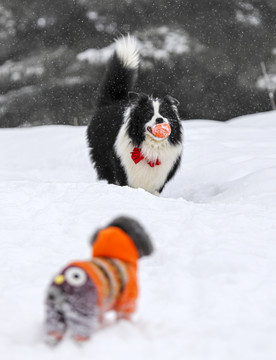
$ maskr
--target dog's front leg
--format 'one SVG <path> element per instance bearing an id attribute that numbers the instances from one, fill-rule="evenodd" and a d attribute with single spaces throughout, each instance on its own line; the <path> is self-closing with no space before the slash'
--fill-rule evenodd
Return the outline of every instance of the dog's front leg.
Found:
<path id="1" fill-rule="evenodd" d="M 66 315 L 66 319 L 68 327 L 73 338 L 76 342 L 80 343 L 89 340 L 93 333 L 95 328 L 97 318 L 96 315 L 95 311 L 87 313 L 88 314 L 82 314 L 71 307 L 69 307 L 65 309 Z"/>
<path id="2" fill-rule="evenodd" d="M 52 345 L 56 345 L 63 337 L 66 330 L 67 325 L 65 319 L 64 314 L 60 311 L 52 304 L 46 304 L 46 310 L 45 331 L 45 340 L 47 344 Z"/>

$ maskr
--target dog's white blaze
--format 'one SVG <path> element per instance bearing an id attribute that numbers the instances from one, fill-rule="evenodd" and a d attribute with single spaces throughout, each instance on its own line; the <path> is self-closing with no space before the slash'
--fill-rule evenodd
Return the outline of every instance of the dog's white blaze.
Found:
<path id="1" fill-rule="evenodd" d="M 154 100 L 152 101 L 154 112 L 154 117 L 158 118 L 156 117 L 160 116 L 159 111 L 160 104 L 158 100 Z"/>
<path id="2" fill-rule="evenodd" d="M 139 59 L 138 46 L 136 41 L 135 38 L 129 35 L 126 37 L 122 37 L 116 41 L 116 51 L 117 55 L 122 62 L 123 66 L 127 68 L 133 69 L 137 69 L 139 64 Z"/>
<path id="3" fill-rule="evenodd" d="M 150 121 L 147 124 L 147 126 L 151 125 L 154 126 L 157 118 L 162 118 L 165 123 L 168 123 L 168 120 L 161 115 L 159 111 L 160 106 L 160 102 L 157 100 L 152 100 L 152 104 L 154 112 L 154 114 Z"/>
<path id="4" fill-rule="evenodd" d="M 159 138 L 148 132 L 147 129 L 149 127 L 153 128 L 156 123 L 156 119 L 158 118 L 162 118 L 164 123 L 169 123 L 168 119 L 162 116 L 159 112 L 160 102 L 157 100 L 152 100 L 151 99 L 154 112 L 154 113 L 150 121 L 148 121 L 145 125 L 145 132 L 147 132 L 149 136 L 153 138 L 156 142 L 160 142 L 165 140 L 160 138 Z"/>
<path id="5" fill-rule="evenodd" d="M 131 153 L 135 147 L 127 134 L 127 126 L 130 109 L 129 107 L 125 114 L 126 121 L 122 126 L 118 134 L 115 144 L 115 150 L 121 161 L 126 173 L 128 182 L 129 185 L 134 188 L 142 188 L 151 193 L 158 195 L 157 191 L 163 186 L 166 179 L 175 162 L 182 152 L 182 144 L 176 145 L 171 145 L 167 139 L 160 141 L 156 141 L 148 132 L 144 141 L 141 146 L 141 152 L 145 158 L 136 165 L 131 158 Z M 158 158 L 162 165 L 157 165 L 153 167 L 149 166 L 148 161 L 152 161 L 155 162 Z"/>

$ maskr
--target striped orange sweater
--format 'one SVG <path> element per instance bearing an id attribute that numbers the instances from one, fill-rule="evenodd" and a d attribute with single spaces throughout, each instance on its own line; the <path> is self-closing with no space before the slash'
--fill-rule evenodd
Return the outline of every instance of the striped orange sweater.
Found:
<path id="1" fill-rule="evenodd" d="M 98 301 L 98 306 L 100 313 L 110 310 L 114 310 L 122 317 L 127 317 L 136 310 L 136 301 L 138 296 L 137 273 L 137 263 L 139 256 L 138 250 L 130 237 L 124 231 L 117 227 L 110 226 L 99 231 L 96 240 L 93 245 L 92 255 L 93 257 L 91 261 L 77 261 L 70 264 L 70 266 L 77 266 L 83 269 L 87 274 L 97 289 Z"/>

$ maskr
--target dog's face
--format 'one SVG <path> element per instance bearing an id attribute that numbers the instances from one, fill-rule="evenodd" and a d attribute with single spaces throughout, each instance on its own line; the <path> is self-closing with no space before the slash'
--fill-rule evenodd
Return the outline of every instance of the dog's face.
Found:
<path id="1" fill-rule="evenodd" d="M 163 99 L 154 99 L 143 93 L 138 94 L 130 91 L 129 96 L 131 107 L 128 125 L 128 135 L 138 147 L 144 141 L 147 136 L 157 142 L 164 141 L 168 141 L 173 144 L 181 143 L 180 121 L 177 108 L 180 102 L 167 94 Z M 165 139 L 161 139 L 153 134 L 152 130 L 155 125 L 164 123 L 169 124 L 171 128 L 171 134 Z"/>
<path id="2" fill-rule="evenodd" d="M 50 304 L 62 310 L 65 303 L 70 304 L 71 309 L 76 311 L 80 311 L 84 313 L 88 313 L 91 309 L 91 304 L 95 304 L 95 288 L 93 284 L 89 278 L 84 270 L 79 267 L 75 266 L 68 266 L 58 275 L 55 278 L 48 291 L 46 300 L 48 304 Z"/>

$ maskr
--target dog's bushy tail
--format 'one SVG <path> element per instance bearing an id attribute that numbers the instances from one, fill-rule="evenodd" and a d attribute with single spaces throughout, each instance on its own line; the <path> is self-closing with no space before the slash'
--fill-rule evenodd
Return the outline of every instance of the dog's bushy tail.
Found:
<path id="1" fill-rule="evenodd" d="M 97 107 L 108 105 L 116 101 L 125 100 L 128 96 L 128 92 L 132 90 L 136 80 L 138 71 L 139 61 L 139 56 L 137 43 L 134 37 L 129 35 L 116 40 L 116 48 L 114 53 L 109 62 L 104 79 L 101 86 L 97 103 Z"/>

